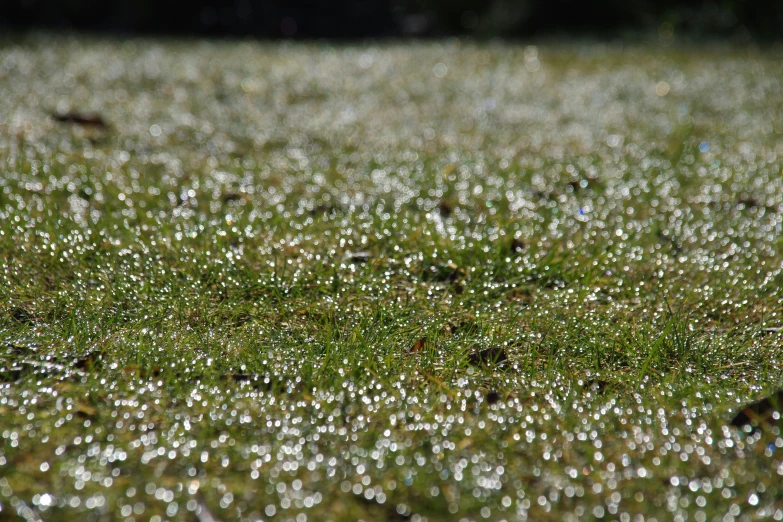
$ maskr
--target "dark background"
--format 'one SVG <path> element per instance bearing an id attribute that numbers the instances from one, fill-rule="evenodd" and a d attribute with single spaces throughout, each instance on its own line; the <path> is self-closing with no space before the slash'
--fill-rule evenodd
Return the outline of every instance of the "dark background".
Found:
<path id="1" fill-rule="evenodd" d="M 336 39 L 463 35 L 478 37 L 504 37 L 596 35 L 627 35 L 653 32 L 698 37 L 736 37 L 760 39 L 778 39 L 783 30 L 783 0 L 696 0 L 688 2 L 669 0 L 306 0 L 0 0 L 0 31 L 7 34 L 44 29 L 70 30 L 127 34 L 155 34 L 273 38 L 331 38 Z"/>

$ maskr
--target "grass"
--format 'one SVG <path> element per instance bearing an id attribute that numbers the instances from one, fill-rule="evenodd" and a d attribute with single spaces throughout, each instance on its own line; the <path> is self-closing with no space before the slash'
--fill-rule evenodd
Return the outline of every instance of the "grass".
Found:
<path id="1" fill-rule="evenodd" d="M 455 41 L 367 46 L 78 39 L 43 35 L 2 44 L 0 134 L 0 518 L 36 520 L 378 520 L 783 520 L 783 440 L 777 427 L 752 433 L 727 426 L 737 409 L 781 386 L 783 176 L 780 50 L 697 45 L 477 44 Z M 51 115 L 98 115 L 109 127 L 85 120 L 69 123 Z"/>

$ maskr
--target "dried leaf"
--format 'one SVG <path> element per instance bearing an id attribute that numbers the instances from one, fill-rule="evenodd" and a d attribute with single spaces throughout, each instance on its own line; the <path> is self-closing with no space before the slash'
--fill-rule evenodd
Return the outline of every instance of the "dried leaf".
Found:
<path id="1" fill-rule="evenodd" d="M 146 367 L 139 368 L 139 366 L 135 365 L 127 365 L 122 370 L 122 374 L 134 376 L 138 375 L 143 378 L 159 377 L 161 373 L 161 368 L 158 366 L 154 366 L 150 368 Z"/>
<path id="2" fill-rule="evenodd" d="M 452 262 L 447 264 L 434 264 L 427 266 L 425 266 L 422 275 L 422 280 L 430 282 L 434 282 L 449 283 L 453 284 L 459 281 L 460 277 L 465 274 L 465 270 L 461 268 Z"/>
<path id="3" fill-rule="evenodd" d="M 491 405 L 498 403 L 501 399 L 501 397 L 499 393 L 495 391 L 490 391 L 486 396 L 486 402 Z"/>
<path id="4" fill-rule="evenodd" d="M 754 208 L 761 206 L 761 204 L 757 198 L 744 194 L 738 198 L 737 203 L 739 205 L 749 209 Z"/>
<path id="5" fill-rule="evenodd" d="M 230 373 L 221 376 L 219 380 L 226 381 L 232 381 L 236 383 L 247 383 L 255 389 L 266 391 L 272 391 L 275 387 L 275 382 L 258 374 L 244 373 Z M 279 388 L 283 388 L 283 383 L 279 382 Z"/>
<path id="6" fill-rule="evenodd" d="M 450 217 L 453 212 L 453 205 L 447 201 L 444 200 L 439 203 L 438 208 L 439 212 L 442 217 L 446 218 Z"/>
<path id="7" fill-rule="evenodd" d="M 452 269 L 452 270 L 447 279 L 449 283 L 455 283 L 464 272 L 465 271 L 461 269 L 456 265 L 450 262 L 448 266 Z"/>
<path id="8" fill-rule="evenodd" d="M 461 451 L 465 449 L 473 444 L 473 439 L 469 437 L 463 437 L 456 445 L 456 450 Z"/>
<path id="9" fill-rule="evenodd" d="M 347 252 L 345 258 L 349 261 L 353 263 L 367 263 L 373 256 L 368 252 Z"/>
<path id="10" fill-rule="evenodd" d="M 468 356 L 468 363 L 475 365 L 500 365 L 506 362 L 508 359 L 505 349 L 502 347 L 491 347 L 471 352 Z"/>
<path id="11" fill-rule="evenodd" d="M 0 368 L 0 383 L 13 383 L 19 381 L 23 377 L 26 372 L 24 367 L 14 366 L 10 368 Z"/>
<path id="12" fill-rule="evenodd" d="M 426 341 L 426 339 L 427 338 L 423 337 L 419 339 L 409 348 L 408 353 L 410 354 L 417 353 L 423 351 L 425 347 Z"/>
<path id="13" fill-rule="evenodd" d="M 97 409 L 91 405 L 81 402 L 77 403 L 77 412 L 81 417 L 88 418 L 94 418 L 97 414 Z"/>
<path id="14" fill-rule="evenodd" d="M 227 192 L 222 194 L 222 202 L 227 204 L 230 203 L 242 201 L 243 202 L 247 202 L 249 197 L 245 194 L 236 192 Z"/>
<path id="15" fill-rule="evenodd" d="M 62 123 L 76 124 L 76 125 L 93 127 L 102 129 L 106 129 L 108 125 L 102 117 L 98 115 L 89 115 L 72 112 L 66 113 L 56 113 L 52 115 L 55 120 Z"/>
<path id="16" fill-rule="evenodd" d="M 730 425 L 740 428 L 750 425 L 755 429 L 763 425 L 783 424 L 781 417 L 783 416 L 783 389 L 768 397 L 752 403 L 748 405 L 738 412 L 731 421 Z"/>
<path id="17" fill-rule="evenodd" d="M 475 321 L 475 316 L 469 315 L 464 318 L 451 320 L 448 324 L 449 332 L 453 335 L 470 335 L 470 334 L 478 331 L 478 327 Z"/>
<path id="18" fill-rule="evenodd" d="M 138 371 L 138 367 L 135 365 L 126 365 L 120 372 L 124 375 L 135 375 Z"/>
<path id="19" fill-rule="evenodd" d="M 34 314 L 22 307 L 18 307 L 11 309 L 7 314 L 17 322 L 23 324 L 29 324 L 35 322 L 36 318 Z"/>
<path id="20" fill-rule="evenodd" d="M 596 182 L 596 178 L 584 178 L 580 180 L 571 180 L 568 184 L 573 190 L 573 192 L 577 192 L 583 189 L 591 188 Z"/>
<path id="21" fill-rule="evenodd" d="M 99 366 L 100 360 L 100 356 L 97 352 L 93 352 L 88 354 L 84 357 L 75 360 L 73 364 L 74 368 L 87 371 L 95 369 Z"/>
<path id="22" fill-rule="evenodd" d="M 28 354 L 30 352 L 35 352 L 37 347 L 31 346 L 24 346 L 12 343 L 5 343 L 6 350 L 6 354 L 10 355 L 21 356 Z"/>
<path id="23" fill-rule="evenodd" d="M 338 205 L 333 204 L 330 202 L 325 202 L 317 205 L 309 212 L 311 216 L 332 216 L 340 212 L 345 211 Z"/>
<path id="24" fill-rule="evenodd" d="M 606 381 L 598 379 L 590 379 L 585 381 L 583 387 L 584 390 L 599 394 L 603 394 L 608 384 Z"/>

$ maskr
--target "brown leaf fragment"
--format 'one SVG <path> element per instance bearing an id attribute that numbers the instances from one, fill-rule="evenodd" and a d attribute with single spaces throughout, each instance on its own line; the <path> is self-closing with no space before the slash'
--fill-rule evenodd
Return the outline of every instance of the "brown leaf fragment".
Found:
<path id="1" fill-rule="evenodd" d="M 242 201 L 246 202 L 248 198 L 245 194 L 234 192 L 227 192 L 223 193 L 221 198 L 223 202 L 227 204 L 229 203 Z"/>
<path id="2" fill-rule="evenodd" d="M 6 353 L 7 355 L 22 356 L 30 352 L 35 352 L 37 348 L 28 346 L 23 346 L 18 344 L 10 343 L 5 343 Z"/>
<path id="3" fill-rule="evenodd" d="M 468 355 L 468 362 L 473 365 L 496 365 L 498 366 L 505 363 L 508 359 L 505 349 L 502 347 L 491 347 L 489 348 L 475 350 Z"/>
<path id="4" fill-rule="evenodd" d="M 363 263 L 367 263 L 373 256 L 368 252 L 347 252 L 345 258 L 350 262 L 359 264 Z"/>
<path id="5" fill-rule="evenodd" d="M 466 271 L 452 262 L 445 264 L 440 263 L 427 265 L 423 267 L 422 280 L 427 282 L 446 283 L 453 284 L 458 283 Z"/>
<path id="6" fill-rule="evenodd" d="M 36 318 L 34 314 L 22 307 L 15 307 L 8 312 L 8 315 L 17 322 L 21 324 L 29 324 L 35 322 Z"/>
<path id="7" fill-rule="evenodd" d="M 235 382 L 248 382 L 252 381 L 257 380 L 258 376 L 254 374 L 244 373 L 232 373 L 223 376 L 223 380 L 231 380 Z"/>
<path id="8" fill-rule="evenodd" d="M 101 129 L 106 129 L 108 126 L 107 122 L 99 115 L 89 114 L 84 114 L 73 112 L 69 112 L 65 113 L 55 113 L 51 116 L 58 122 L 63 123 L 74 124 L 87 127 L 93 127 Z"/>
<path id="9" fill-rule="evenodd" d="M 18 381 L 24 376 L 25 372 L 25 368 L 18 366 L 13 366 L 9 368 L 0 368 L 0 383 L 13 383 Z"/>
<path id="10" fill-rule="evenodd" d="M 495 391 L 490 391 L 486 396 L 486 402 L 491 405 L 493 405 L 497 403 L 501 400 L 501 397 L 499 393 Z"/>
<path id="11" fill-rule="evenodd" d="M 756 198 L 747 194 L 743 194 L 738 197 L 737 202 L 738 205 L 748 209 L 755 208 L 761 206 L 760 201 Z"/>
<path id="12" fill-rule="evenodd" d="M 587 177 L 581 179 L 575 180 L 571 180 L 567 185 L 572 188 L 573 192 L 577 192 L 583 189 L 591 188 L 597 181 L 597 178 Z"/>
<path id="13" fill-rule="evenodd" d="M 80 417 L 87 418 L 95 418 L 97 414 L 97 409 L 91 405 L 81 402 L 77 403 L 77 413 Z"/>
<path id="14" fill-rule="evenodd" d="M 92 352 L 81 358 L 75 360 L 73 364 L 74 368 L 87 371 L 95 369 L 99 366 L 100 358 L 99 354 L 95 352 Z"/>
<path id="15" fill-rule="evenodd" d="M 750 425 L 754 430 L 763 425 L 783 424 L 782 420 L 783 412 L 783 390 L 779 390 L 770 396 L 750 404 L 746 406 L 736 414 L 729 424 L 739 428 Z"/>
<path id="16" fill-rule="evenodd" d="M 583 390 L 590 391 L 597 394 L 603 394 L 608 384 L 606 381 L 599 379 L 589 379 L 584 382 Z"/>
<path id="17" fill-rule="evenodd" d="M 453 335 L 469 335 L 479 330 L 475 320 L 475 316 L 468 315 L 463 318 L 454 319 L 448 323 L 449 332 Z"/>
<path id="18" fill-rule="evenodd" d="M 438 208 L 439 213 L 442 217 L 446 218 L 450 217 L 453 212 L 453 205 L 449 202 L 444 200 L 439 203 Z"/>
<path id="19" fill-rule="evenodd" d="M 422 352 L 424 350 L 426 343 L 426 339 L 427 338 L 423 337 L 419 339 L 409 348 L 408 353 L 411 354 Z"/>
<path id="20" fill-rule="evenodd" d="M 270 391 L 276 388 L 276 384 L 278 389 L 285 389 L 282 383 L 273 381 L 266 377 L 257 374 L 247 373 L 231 373 L 220 376 L 220 380 L 225 381 L 231 381 L 237 383 L 248 383 L 253 388 L 257 390 Z"/>
<path id="21" fill-rule="evenodd" d="M 473 444 L 473 439 L 470 437 L 465 437 L 456 444 L 456 449 L 457 451 L 461 451 L 465 449 Z"/>
<path id="22" fill-rule="evenodd" d="M 344 210 L 338 205 L 333 204 L 330 202 L 324 202 L 316 205 L 309 212 L 311 216 L 332 216 Z"/>

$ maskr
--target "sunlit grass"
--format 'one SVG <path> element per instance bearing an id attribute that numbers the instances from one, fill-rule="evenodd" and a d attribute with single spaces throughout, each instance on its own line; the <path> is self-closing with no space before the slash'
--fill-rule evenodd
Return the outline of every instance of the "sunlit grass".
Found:
<path id="1" fill-rule="evenodd" d="M 707 46 L 514 45 L 449 42 L 358 46 L 79 40 L 41 36 L 21 44 L 5 42 L 0 66 L 0 515 L 49 520 L 537 520 L 783 520 L 781 439 L 776 426 L 752 434 L 726 426 L 741 405 L 781 387 L 783 306 L 781 241 L 783 97 L 779 51 Z M 52 115 L 98 116 L 109 125 L 57 120 Z"/>

